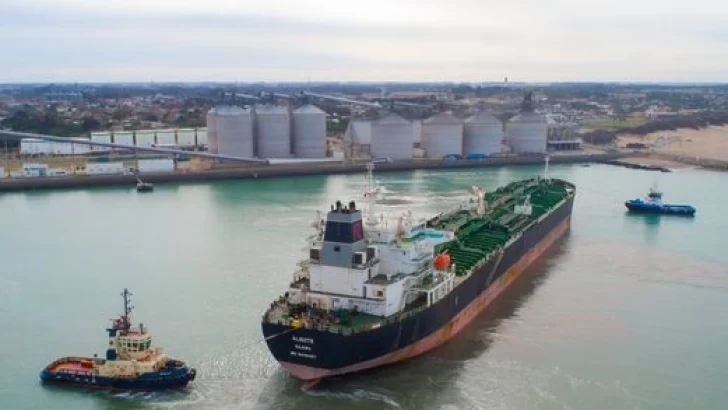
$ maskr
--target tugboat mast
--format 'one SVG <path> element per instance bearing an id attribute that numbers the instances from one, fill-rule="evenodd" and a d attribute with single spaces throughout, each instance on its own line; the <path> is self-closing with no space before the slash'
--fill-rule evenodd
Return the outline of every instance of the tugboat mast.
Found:
<path id="1" fill-rule="evenodd" d="M 124 325 L 127 331 L 131 326 L 130 320 L 129 318 L 133 307 L 131 304 L 131 298 L 132 294 L 126 287 L 121 294 L 123 298 L 124 304 L 124 313 L 123 315 Z"/>

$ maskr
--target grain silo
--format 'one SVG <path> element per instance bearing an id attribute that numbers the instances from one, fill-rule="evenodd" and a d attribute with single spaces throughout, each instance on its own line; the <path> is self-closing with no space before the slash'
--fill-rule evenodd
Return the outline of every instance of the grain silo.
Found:
<path id="1" fill-rule="evenodd" d="M 412 121 L 413 141 L 413 142 L 415 146 L 419 146 L 422 144 L 423 140 L 423 125 L 422 120 L 417 119 Z"/>
<path id="2" fill-rule="evenodd" d="M 206 144 L 209 152 L 218 152 L 217 133 L 217 120 L 216 109 L 219 107 L 213 107 L 208 111 L 206 121 L 207 129 L 206 136 L 207 142 Z M 204 144 L 200 144 L 199 131 L 198 129 L 197 142 L 198 146 Z"/>
<path id="3" fill-rule="evenodd" d="M 413 159 L 413 144 L 414 140 L 413 136 L 412 125 L 410 122 L 399 115 L 392 113 L 372 123 L 371 130 L 371 144 L 370 151 L 373 158 L 409 159 Z"/>
<path id="4" fill-rule="evenodd" d="M 474 115 L 465 120 L 463 132 L 463 151 L 464 155 L 477 154 L 491 155 L 500 152 L 504 137 L 503 124 L 495 117 L 483 111 L 479 111 Z"/>
<path id="5" fill-rule="evenodd" d="M 521 112 L 509 120 L 506 127 L 507 142 L 511 147 L 514 154 L 524 154 L 545 153 L 548 130 L 548 125 L 545 119 L 540 115 L 534 112 L 532 97 L 532 93 L 527 93 L 522 104 Z"/>
<path id="6" fill-rule="evenodd" d="M 291 155 L 291 122 L 289 113 L 287 108 L 268 105 L 256 107 L 255 116 L 256 152 L 258 157 L 263 158 L 289 158 Z"/>
<path id="7" fill-rule="evenodd" d="M 216 106 L 208 114 L 208 134 L 209 146 L 208 151 L 216 154 L 240 157 L 254 157 L 253 116 L 251 109 L 245 109 L 235 106 Z M 214 132 L 209 131 L 214 128 Z"/>
<path id="8" fill-rule="evenodd" d="M 313 105 L 304 105 L 293 112 L 293 151 L 295 156 L 302 158 L 321 158 L 326 156 L 326 113 Z"/>
<path id="9" fill-rule="evenodd" d="M 442 158 L 447 155 L 454 154 L 461 155 L 463 150 L 463 124 L 461 120 L 449 113 L 440 113 L 425 120 L 422 126 L 422 147 L 427 158 Z"/>

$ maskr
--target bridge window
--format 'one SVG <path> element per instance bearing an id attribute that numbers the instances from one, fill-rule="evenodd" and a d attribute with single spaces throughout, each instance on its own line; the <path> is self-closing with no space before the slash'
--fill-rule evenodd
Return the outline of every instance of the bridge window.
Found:
<path id="1" fill-rule="evenodd" d="M 325 241 L 331 242 L 348 243 L 352 243 L 363 239 L 363 229 L 361 219 L 352 223 L 338 222 L 329 221 L 326 225 L 325 236 Z"/>

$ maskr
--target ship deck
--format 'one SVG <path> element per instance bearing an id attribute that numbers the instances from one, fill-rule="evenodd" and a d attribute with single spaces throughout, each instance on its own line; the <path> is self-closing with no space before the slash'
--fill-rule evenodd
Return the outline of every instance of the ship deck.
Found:
<path id="1" fill-rule="evenodd" d="M 342 317 L 334 312 L 311 309 L 304 311 L 300 311 L 293 307 L 289 306 L 284 303 L 276 302 L 266 314 L 266 320 L 270 323 L 277 323 L 293 326 L 296 321 L 306 328 L 315 328 L 324 331 L 346 334 L 356 333 L 376 327 L 387 320 L 384 318 L 360 312 L 349 312 L 346 317 Z"/>
<path id="2" fill-rule="evenodd" d="M 55 373 L 87 374 L 93 373 L 93 366 L 91 359 L 75 358 L 64 358 L 56 361 L 47 366 L 45 370 Z"/>
<path id="3" fill-rule="evenodd" d="M 451 230 L 455 230 L 456 240 L 436 246 L 436 252 L 446 252 L 450 255 L 455 266 L 456 275 L 461 276 L 467 274 L 472 268 L 486 257 L 504 246 L 516 232 L 525 228 L 534 221 L 552 209 L 555 205 L 568 196 L 567 183 L 559 180 L 538 180 L 534 179 L 512 183 L 487 194 L 485 198 L 488 205 L 486 214 L 480 217 L 475 217 L 467 210 L 460 210 L 431 219 L 427 224 L 433 228 Z M 514 213 L 514 207 L 523 203 L 527 196 L 530 200 L 532 212 L 529 216 Z"/>

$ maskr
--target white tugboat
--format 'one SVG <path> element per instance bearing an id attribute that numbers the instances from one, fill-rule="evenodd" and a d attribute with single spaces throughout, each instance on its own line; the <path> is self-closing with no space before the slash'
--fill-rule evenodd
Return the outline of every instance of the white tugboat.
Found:
<path id="1" fill-rule="evenodd" d="M 132 308 L 130 304 L 130 292 L 125 288 L 122 294 L 124 302 L 124 314 L 114 320 L 111 327 L 107 329 L 109 336 L 109 343 L 105 359 L 96 357 L 65 357 L 51 363 L 40 373 L 41 382 L 70 386 L 130 390 L 152 390 L 185 386 L 195 379 L 196 371 L 181 361 L 168 358 L 159 347 L 152 347 L 152 338 L 141 322 L 138 327 L 132 327 L 130 316 Z"/>

